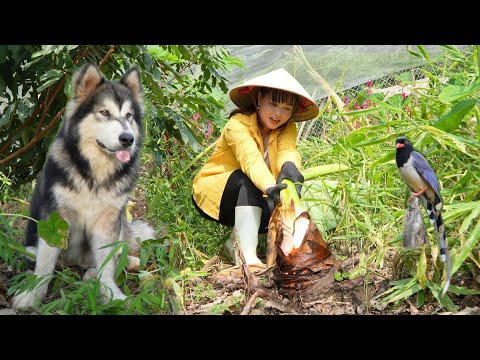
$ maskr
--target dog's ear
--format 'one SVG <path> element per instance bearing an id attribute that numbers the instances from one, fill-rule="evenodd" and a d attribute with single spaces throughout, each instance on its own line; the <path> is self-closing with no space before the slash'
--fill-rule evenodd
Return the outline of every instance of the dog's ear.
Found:
<path id="1" fill-rule="evenodd" d="M 80 69 L 74 77 L 73 82 L 73 90 L 74 96 L 77 101 L 82 101 L 93 91 L 105 81 L 100 71 L 97 66 L 91 63 L 87 63 Z"/>
<path id="2" fill-rule="evenodd" d="M 137 66 L 134 66 L 125 73 L 121 78 L 120 83 L 124 85 L 131 90 L 137 102 L 142 103 L 143 90 L 140 72 Z"/>

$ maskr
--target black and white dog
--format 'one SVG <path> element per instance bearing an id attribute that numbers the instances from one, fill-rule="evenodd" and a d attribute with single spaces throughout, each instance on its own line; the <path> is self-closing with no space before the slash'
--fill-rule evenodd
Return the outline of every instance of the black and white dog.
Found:
<path id="1" fill-rule="evenodd" d="M 61 127 L 49 149 L 44 167 L 39 176 L 31 202 L 30 216 L 35 219 L 47 219 L 53 211 L 57 211 L 69 225 L 68 247 L 66 251 L 49 245 L 37 234 L 37 223 L 29 220 L 26 233 L 25 245 L 28 251 L 36 254 L 35 276 L 45 276 L 46 280 L 32 290 L 16 294 L 13 300 L 13 308 L 32 307 L 37 297 L 41 302 L 45 295 L 56 264 L 79 265 L 88 268 L 84 279 L 97 275 L 101 283 L 102 299 L 107 302 L 113 299 L 122 299 L 126 297 L 114 282 L 115 256 L 99 271 L 103 263 L 113 248 L 104 246 L 123 239 L 129 243 L 129 268 L 139 267 L 139 259 L 131 255 L 138 251 L 141 241 L 154 238 L 154 231 L 147 223 L 140 221 L 126 222 L 125 208 L 137 180 L 139 167 L 138 163 L 142 142 L 143 91 L 140 74 L 136 67 L 127 71 L 119 81 L 107 81 L 94 64 L 85 64 L 73 79 L 73 97 L 68 104 L 65 117 Z"/>

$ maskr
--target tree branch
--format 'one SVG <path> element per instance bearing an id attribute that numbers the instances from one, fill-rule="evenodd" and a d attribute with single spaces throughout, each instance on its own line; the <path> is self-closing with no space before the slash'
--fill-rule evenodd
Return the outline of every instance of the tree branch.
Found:
<path id="1" fill-rule="evenodd" d="M 58 112 L 52 120 L 47 126 L 46 128 L 39 133 L 26 145 L 22 148 L 13 153 L 0 161 L 0 165 L 4 165 L 6 164 L 20 155 L 24 153 L 44 137 L 46 133 L 48 133 L 53 126 L 58 120 L 63 113 L 65 109 L 65 107 Z"/>

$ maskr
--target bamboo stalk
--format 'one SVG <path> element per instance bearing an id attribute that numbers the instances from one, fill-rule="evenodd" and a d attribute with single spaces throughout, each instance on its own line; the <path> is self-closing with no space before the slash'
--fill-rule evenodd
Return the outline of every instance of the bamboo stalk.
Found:
<path id="1" fill-rule="evenodd" d="M 170 187 L 192 166 L 198 161 L 211 149 L 215 146 L 218 140 L 218 139 L 206 148 L 199 154 L 189 163 L 171 180 L 168 182 L 168 186 Z"/>
<path id="2" fill-rule="evenodd" d="M 345 171 L 350 169 L 351 168 L 347 165 L 341 164 L 325 164 L 327 165 L 323 165 L 317 166 L 302 170 L 301 172 L 304 177 L 304 181 L 310 180 L 333 173 Z"/>
<path id="3" fill-rule="evenodd" d="M 333 99 L 336 104 L 338 109 L 342 110 L 346 106 L 343 102 L 333 89 L 328 83 L 313 67 L 306 58 L 302 48 L 300 46 L 296 46 L 297 52 L 300 56 L 300 58 L 304 63 L 307 67 L 309 72 L 319 83 L 325 90 Z"/>

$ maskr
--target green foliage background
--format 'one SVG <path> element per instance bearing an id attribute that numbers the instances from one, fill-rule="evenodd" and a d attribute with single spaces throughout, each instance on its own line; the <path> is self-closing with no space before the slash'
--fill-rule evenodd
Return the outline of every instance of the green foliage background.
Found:
<path id="1" fill-rule="evenodd" d="M 0 217 L 0 260 L 20 270 L 28 268 L 26 262 L 20 259 L 22 231 L 15 226 L 18 217 L 26 216 L 31 187 L 12 187 L 32 180 L 43 163 L 45 152 L 58 124 L 54 124 L 33 146 L 7 163 L 1 163 L 35 139 L 63 108 L 71 90 L 62 86 L 69 83 L 72 72 L 88 59 L 100 64 L 107 77 L 117 77 L 132 64 L 140 65 L 147 97 L 146 131 L 147 137 L 143 158 L 143 168 L 135 198 L 145 198 L 148 205 L 146 216 L 156 227 L 159 236 L 141 247 L 142 270 L 139 274 L 120 270 L 118 280 L 126 294 L 133 294 L 124 304 L 97 305 L 97 283 L 93 281 L 83 283 L 75 272 L 65 269 L 56 273 L 50 299 L 36 309 L 41 313 L 115 313 L 124 314 L 181 313 L 188 302 L 196 298 L 193 279 L 207 275 L 202 269 L 208 259 L 218 254 L 229 234 L 229 229 L 199 217 L 191 202 L 191 180 L 212 150 L 206 150 L 218 136 L 226 120 L 224 99 L 228 84 L 219 72 L 242 64 L 236 59 L 232 59 L 224 48 L 217 46 L 117 46 L 27 47 L 2 46 L 0 50 L 0 85 L 12 89 L 0 120 L 0 196 L 3 204 L 18 203 L 16 215 Z M 396 137 L 406 135 L 431 164 L 439 178 L 444 204 L 444 216 L 454 275 L 449 295 L 478 294 L 478 290 L 461 287 L 454 279 L 459 273 L 475 275 L 480 267 L 478 240 L 480 236 L 480 185 L 478 160 L 480 149 L 479 103 L 480 93 L 479 68 L 479 46 L 471 46 L 465 53 L 452 46 L 443 46 L 444 54 L 433 62 L 423 47 L 419 46 L 411 55 L 425 58 L 430 65 L 422 70 L 429 83 L 428 88 L 420 88 L 406 72 L 398 79 L 404 93 L 387 97 L 381 93 L 369 93 L 368 87 L 358 92 L 346 108 L 338 109 L 330 99 L 321 110 L 322 136 L 302 140 L 298 144 L 305 168 L 326 164 L 340 163 L 349 165 L 351 170 L 306 183 L 303 201 L 322 227 L 327 244 L 340 260 L 360 254 L 360 263 L 353 271 L 336 275 L 339 280 L 376 274 L 388 267 L 392 282 L 391 289 L 371 301 L 370 306 L 396 306 L 407 298 L 414 299 L 418 308 L 432 302 L 449 311 L 459 310 L 451 298 L 439 296 L 445 275 L 432 229 L 426 221 L 431 244 L 420 249 L 403 249 L 401 245 L 405 203 L 408 193 L 397 172 L 394 146 Z M 21 287 L 31 286 L 35 280 L 23 273 L 11 280 L 10 293 Z M 204 156 L 193 162 L 193 158 L 205 150 Z M 355 109 L 354 104 L 368 104 L 363 108 Z"/>
<path id="2" fill-rule="evenodd" d="M 0 94 L 6 94 L 0 97 L 0 171 L 7 173 L 15 185 L 32 181 L 43 165 L 48 146 L 55 135 L 62 118 L 66 103 L 71 96 L 71 76 L 85 61 L 97 64 L 108 79 L 119 78 L 124 71 L 135 64 L 140 68 L 145 92 L 147 133 L 147 149 L 154 151 L 156 161 L 160 166 L 166 155 L 160 144 L 162 136 L 174 137 L 197 153 L 201 147 L 197 129 L 199 125 L 192 122 L 193 114 L 198 113 L 202 119 L 210 119 L 215 127 L 220 127 L 225 121 L 221 112 L 223 104 L 218 95 L 227 92 L 227 80 L 220 74 L 239 61 L 230 57 L 224 47 L 195 45 L 191 46 L 175 45 L 151 46 L 129 45 L 104 46 L 98 45 L 53 45 L 49 46 L 33 45 L 0 45 Z"/>

